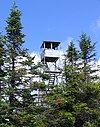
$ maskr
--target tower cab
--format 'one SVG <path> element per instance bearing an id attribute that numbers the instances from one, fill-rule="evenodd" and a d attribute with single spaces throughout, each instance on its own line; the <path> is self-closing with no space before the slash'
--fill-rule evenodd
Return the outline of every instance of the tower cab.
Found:
<path id="1" fill-rule="evenodd" d="M 58 48 L 60 44 L 60 42 L 48 41 L 43 41 L 42 45 L 41 46 L 42 51 L 41 56 L 41 62 L 45 64 L 45 63 L 50 62 L 55 62 L 59 59 L 60 55 L 60 50 L 59 52 Z"/>

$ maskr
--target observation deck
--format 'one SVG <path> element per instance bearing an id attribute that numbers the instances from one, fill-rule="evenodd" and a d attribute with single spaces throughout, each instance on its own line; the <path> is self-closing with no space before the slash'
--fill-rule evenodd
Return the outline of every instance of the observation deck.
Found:
<path id="1" fill-rule="evenodd" d="M 59 59 L 60 55 L 60 51 L 58 49 L 60 42 L 48 41 L 43 41 L 42 45 L 41 46 L 42 51 L 41 56 L 41 62 L 45 63 L 50 62 L 55 62 Z"/>

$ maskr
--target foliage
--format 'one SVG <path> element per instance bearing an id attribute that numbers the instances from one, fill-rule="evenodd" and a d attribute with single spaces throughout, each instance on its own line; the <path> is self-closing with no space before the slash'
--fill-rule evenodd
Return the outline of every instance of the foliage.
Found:
<path id="1" fill-rule="evenodd" d="M 44 98 L 45 102 L 48 107 L 48 109 L 41 113 L 37 118 L 39 126 L 41 125 L 45 127 L 52 127 L 50 126 L 59 127 L 63 126 L 66 127 L 81 127 L 90 126 L 99 127 L 100 123 L 99 121 L 100 117 L 99 118 L 100 112 L 100 88 L 100 83 L 98 82 L 93 82 L 92 80 L 86 81 L 87 80 L 84 74 L 82 71 L 83 68 L 80 67 L 81 64 L 79 63 L 78 58 L 80 58 L 81 60 L 80 54 L 74 55 L 73 51 L 77 52 L 76 51 L 78 50 L 72 50 L 72 48 L 75 49 L 71 42 L 68 48 L 68 50 L 66 50 L 65 59 L 64 63 L 63 74 L 62 76 L 66 78 L 65 79 L 62 83 L 55 86 L 53 90 Z M 40 125 L 39 123 L 40 121 Z"/>
<path id="2" fill-rule="evenodd" d="M 40 62 L 36 66 L 34 63 L 34 58 L 29 55 L 27 49 L 23 49 L 24 39 L 25 35 L 21 32 L 23 27 L 20 20 L 21 12 L 17 8 L 15 2 L 12 7 L 11 12 L 9 16 L 6 21 L 7 25 L 5 29 L 6 29 L 6 36 L 0 36 L 0 90 L 1 94 L 0 99 L 0 127 L 99 127 L 100 125 L 100 82 L 94 82 L 90 75 L 97 71 L 92 69 L 90 62 L 94 59 L 95 55 L 94 51 L 95 47 L 95 42 L 92 46 L 91 39 L 85 34 L 81 34 L 79 42 L 80 48 L 79 52 L 75 47 L 74 42 L 70 42 L 67 50 L 65 55 L 64 66 L 63 66 L 61 78 L 65 80 L 58 84 L 54 84 L 47 86 L 44 81 L 48 80 L 53 76 L 51 75 L 45 74 L 40 71 L 43 66 Z M 40 81 L 34 79 L 38 77 Z"/>
<path id="3" fill-rule="evenodd" d="M 74 66 L 75 62 L 79 59 L 78 51 L 75 47 L 73 41 L 71 41 L 66 52 L 67 52 L 66 56 L 64 56 L 68 58 L 67 59 L 70 65 Z"/>
<path id="4" fill-rule="evenodd" d="M 24 38 L 25 35 L 22 33 L 22 29 L 23 27 L 20 20 L 21 13 L 17 8 L 16 4 L 14 3 L 12 7 L 11 12 L 9 16 L 6 21 L 7 24 L 6 29 L 6 34 L 3 39 L 4 44 L 6 53 L 6 58 L 4 62 L 6 64 L 1 64 L 6 73 L 5 77 L 2 72 L 2 74 L 1 74 L 5 79 L 3 83 L 4 87 L 4 92 L 2 93 L 2 97 L 0 100 L 2 105 L 1 105 L 0 109 L 1 117 L 2 117 L 0 122 L 1 126 L 9 126 L 14 127 L 12 126 L 24 127 L 33 126 L 34 121 L 33 120 L 35 115 L 36 95 L 33 91 L 36 89 L 32 86 L 33 82 L 32 80 L 36 74 L 39 75 L 39 74 L 43 75 L 38 71 L 38 67 L 40 67 L 40 65 L 36 65 L 35 67 L 34 61 L 34 57 L 32 57 L 27 53 L 27 49 L 23 49 L 22 46 L 24 42 L 23 38 Z M 41 89 L 44 87 L 42 83 L 41 83 L 37 89 Z M 3 58 L 2 60 L 1 62 L 3 62 Z M 6 108 L 4 106 L 5 104 Z M 1 41 L 0 43 L 1 45 Z"/>
<path id="5" fill-rule="evenodd" d="M 80 53 L 82 62 L 82 66 L 83 66 L 82 70 L 85 76 L 85 79 L 87 82 L 92 79 L 95 79 L 95 76 L 92 76 L 91 73 L 96 73 L 97 69 L 94 70 L 92 67 L 93 67 L 93 63 L 95 60 L 96 53 L 95 52 L 95 48 L 96 42 L 92 44 L 92 41 L 90 37 L 88 37 L 84 32 L 80 37 L 79 43 L 80 49 L 81 50 Z"/>

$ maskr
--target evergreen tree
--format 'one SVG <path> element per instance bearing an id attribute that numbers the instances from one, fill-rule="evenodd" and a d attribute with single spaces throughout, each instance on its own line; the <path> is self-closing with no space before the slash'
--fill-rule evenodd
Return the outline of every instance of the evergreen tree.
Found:
<path id="1" fill-rule="evenodd" d="M 78 75 L 78 71 L 76 73 L 76 70 L 78 70 L 78 65 L 79 66 L 77 62 L 78 62 L 79 56 L 79 51 L 76 49 L 74 44 L 72 40 L 69 45 L 67 50 L 66 51 L 64 62 L 64 76 L 67 84 L 68 79 L 69 81 L 70 75 L 72 78 L 72 74 L 74 79 L 76 75 L 77 73 Z"/>
<path id="2" fill-rule="evenodd" d="M 90 37 L 89 37 L 84 33 L 80 36 L 79 45 L 81 50 L 80 53 L 81 56 L 83 69 L 82 69 L 85 76 L 85 80 L 87 83 L 90 79 L 91 81 L 92 76 L 90 76 L 91 74 L 97 71 L 98 70 L 93 70 L 92 66 L 93 67 L 92 61 L 93 63 L 95 60 L 96 53 L 95 52 L 95 44 L 96 44 L 95 42 L 92 46 L 92 41 Z"/>
<path id="3" fill-rule="evenodd" d="M 32 86 L 31 88 L 32 80 L 32 76 L 30 77 L 28 73 L 30 73 L 32 65 L 33 67 L 33 58 L 27 53 L 27 49 L 23 49 L 22 44 L 23 46 L 24 41 L 23 39 L 25 35 L 22 33 L 22 29 L 23 27 L 20 20 L 21 13 L 17 8 L 16 4 L 14 3 L 12 7 L 11 12 L 7 20 L 6 21 L 7 25 L 6 30 L 6 35 L 4 36 L 6 56 L 5 63 L 3 67 L 3 68 L 7 74 L 5 77 L 5 83 L 4 81 L 5 89 L 3 94 L 4 98 L 4 102 L 8 105 L 5 105 L 6 109 L 4 114 L 2 114 L 5 119 L 4 120 L 4 124 L 2 121 L 1 125 L 4 126 L 17 126 L 21 127 L 27 124 L 27 127 L 29 123 L 28 120 L 30 121 L 32 116 L 31 115 L 33 113 L 31 107 L 30 106 L 30 111 L 28 107 L 30 105 L 34 106 L 34 97 L 31 93 L 33 90 Z M 29 113 L 30 113 L 30 118 L 29 116 L 28 112 Z"/>
<path id="4" fill-rule="evenodd" d="M 75 47 L 73 41 L 71 41 L 66 52 L 67 52 L 66 58 L 67 56 L 66 60 L 67 59 L 70 65 L 74 66 L 75 65 L 77 60 L 78 60 L 79 54 L 78 56 L 78 51 Z"/>
<path id="5" fill-rule="evenodd" d="M 44 78 L 48 77 L 41 73 L 39 67 L 40 69 L 42 65 L 39 62 L 36 66 L 34 63 L 34 57 L 32 57 L 27 53 L 27 49 L 24 49 L 23 46 L 24 40 L 23 40 L 25 36 L 22 32 L 23 25 L 22 27 L 20 16 L 21 18 L 21 13 L 17 8 L 16 4 L 14 3 L 11 9 L 11 12 L 9 16 L 6 21 L 7 24 L 6 29 L 6 34 L 4 37 L 6 56 L 6 58 L 4 62 L 3 69 L 5 70 L 6 74 L 4 83 L 5 89 L 3 94 L 4 100 L 2 104 L 4 107 L 3 109 L 1 108 L 2 117 L 4 118 L 2 122 L 1 120 L 0 126 L 21 127 L 26 127 L 33 126 L 34 124 L 34 117 L 38 115 L 41 110 L 41 106 L 42 105 L 38 106 L 38 99 L 39 95 L 38 95 L 37 91 L 42 91 L 46 88 L 44 83 L 40 82 L 34 82 L 34 79 L 37 75 L 38 79 L 40 75 L 40 77 L 46 79 Z"/>

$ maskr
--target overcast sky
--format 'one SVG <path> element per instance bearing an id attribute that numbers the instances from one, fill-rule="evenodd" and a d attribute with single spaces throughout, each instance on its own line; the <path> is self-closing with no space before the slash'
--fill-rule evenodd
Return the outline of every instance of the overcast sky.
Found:
<path id="1" fill-rule="evenodd" d="M 61 49 L 66 49 L 68 44 L 71 39 L 75 42 L 76 47 L 78 47 L 78 43 L 79 37 L 83 32 L 90 36 L 93 42 L 97 42 L 96 48 L 97 54 L 97 58 L 100 59 L 100 0 L 16 0 L 16 5 L 17 3 L 18 8 L 22 13 L 22 15 L 21 20 L 24 27 L 23 32 L 25 35 L 26 33 L 25 41 L 26 41 L 24 46 L 28 48 L 30 53 L 35 52 L 40 52 L 40 47 L 42 43 L 43 40 L 60 41 L 61 41 Z M 7 24 L 6 25 L 5 21 L 9 15 L 10 11 L 12 5 L 14 0 L 1 0 L 0 7 L 0 30 L 4 32 L 4 28 Z"/>

